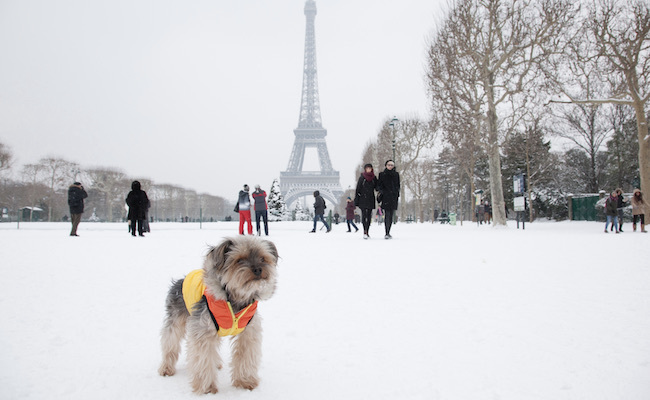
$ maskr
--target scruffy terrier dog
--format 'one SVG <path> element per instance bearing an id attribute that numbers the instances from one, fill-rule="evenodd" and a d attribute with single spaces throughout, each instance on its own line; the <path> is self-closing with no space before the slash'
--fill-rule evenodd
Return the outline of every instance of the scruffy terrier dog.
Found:
<path id="1" fill-rule="evenodd" d="M 258 300 L 267 300 L 274 294 L 276 284 L 278 253 L 274 243 L 247 236 L 226 238 L 220 245 L 211 248 L 205 258 L 203 269 L 193 271 L 183 279 L 173 282 L 166 300 L 166 317 L 162 331 L 161 344 L 164 358 L 158 372 L 163 376 L 172 376 L 177 371 L 175 367 L 181 348 L 181 342 L 187 333 L 187 358 L 193 391 L 197 393 L 217 393 L 217 370 L 223 366 L 219 351 L 222 337 L 234 335 L 231 368 L 231 377 L 233 386 L 251 390 L 259 385 L 258 369 L 261 357 L 261 344 L 262 338 L 261 319 L 256 310 Z"/>

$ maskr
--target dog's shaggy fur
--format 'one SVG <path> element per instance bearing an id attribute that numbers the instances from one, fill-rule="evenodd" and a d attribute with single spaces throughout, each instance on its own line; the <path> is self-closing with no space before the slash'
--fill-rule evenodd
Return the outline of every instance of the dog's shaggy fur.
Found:
<path id="1" fill-rule="evenodd" d="M 212 294 L 216 299 L 229 301 L 235 314 L 257 300 L 266 300 L 272 296 L 276 287 L 278 253 L 274 243 L 245 235 L 226 239 L 219 245 L 211 248 L 205 258 L 203 269 L 203 281 L 206 286 L 206 291 Z M 166 300 L 167 315 L 163 326 L 161 344 L 164 358 L 158 372 L 163 376 L 171 376 L 175 374 L 182 341 L 187 332 L 187 358 L 193 391 L 200 394 L 217 392 L 217 370 L 222 367 L 222 360 L 219 354 L 221 339 L 211 318 L 205 298 L 195 304 L 191 316 L 185 305 L 182 292 L 183 279 L 173 282 Z M 259 385 L 258 369 L 261 357 L 261 344 L 262 336 L 261 319 L 258 311 L 243 332 L 234 337 L 231 367 L 231 377 L 233 386 L 251 390 Z"/>

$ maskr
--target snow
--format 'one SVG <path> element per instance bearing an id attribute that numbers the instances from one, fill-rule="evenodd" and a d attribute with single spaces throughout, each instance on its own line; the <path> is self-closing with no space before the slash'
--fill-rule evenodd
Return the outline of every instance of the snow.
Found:
<path id="1" fill-rule="evenodd" d="M 312 222 L 282 222 L 270 224 L 270 234 L 280 253 L 278 292 L 273 298 L 258 305 L 265 324 L 260 386 L 251 392 L 231 387 L 227 365 L 220 373 L 219 392 L 214 399 L 482 399 L 519 400 L 604 399 L 647 400 L 650 396 L 650 234 L 633 233 L 629 222 L 621 235 L 603 233 L 604 224 L 593 222 L 536 222 L 521 228 L 494 229 L 465 222 L 464 226 L 398 223 L 393 229 L 394 240 L 379 239 L 384 229 L 373 224 L 369 241 L 337 224 L 331 233 L 308 234 Z M 68 236 L 69 223 L 42 223 L 0 224 L 0 269 L 4 284 L 0 294 L 0 399 L 193 399 L 184 354 L 180 358 L 176 377 L 160 377 L 156 372 L 160 361 L 159 334 L 164 314 L 164 300 L 170 281 L 200 267 L 206 248 L 237 232 L 237 221 L 206 224 L 152 224 L 152 233 L 143 238 L 129 236 L 126 225 L 81 222 L 78 238 Z M 223 346 L 226 361 L 230 359 L 228 346 Z"/>

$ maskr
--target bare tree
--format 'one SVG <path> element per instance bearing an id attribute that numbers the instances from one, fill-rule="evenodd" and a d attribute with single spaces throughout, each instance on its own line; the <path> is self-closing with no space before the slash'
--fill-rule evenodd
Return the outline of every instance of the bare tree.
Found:
<path id="1" fill-rule="evenodd" d="M 577 104 L 568 109 L 561 111 L 560 121 L 561 123 L 554 128 L 554 133 L 558 136 L 569 140 L 588 155 L 590 162 L 590 170 L 588 191 L 592 193 L 597 193 L 600 188 L 599 175 L 597 159 L 598 154 L 611 131 L 608 125 L 602 105 L 586 104 Z"/>
<path id="2" fill-rule="evenodd" d="M 490 183 L 495 225 L 505 225 L 506 221 L 501 173 L 500 144 L 503 134 L 513 127 L 516 116 L 521 107 L 514 107 L 515 102 L 523 103 L 529 90 L 536 85 L 538 74 L 536 64 L 550 52 L 554 52 L 558 43 L 556 38 L 572 17 L 572 8 L 568 1 L 562 0 L 537 1 L 533 0 L 465 0 L 459 2 L 449 15 L 445 26 L 451 39 L 450 56 L 456 55 L 455 65 L 462 65 L 465 82 L 475 82 L 478 92 L 473 97 L 480 102 L 480 114 L 485 126 L 479 131 L 484 135 L 483 142 L 487 150 L 489 165 Z M 510 128 L 499 127 L 502 121 L 508 121 Z"/>
<path id="3" fill-rule="evenodd" d="M 612 129 L 613 133 L 610 140 L 606 143 L 607 151 L 607 161 L 604 165 L 603 169 L 608 175 L 610 187 L 619 187 L 626 191 L 630 192 L 639 186 L 638 142 L 636 124 L 634 110 L 630 107 L 615 105 L 608 116 L 608 121 Z"/>
<path id="4" fill-rule="evenodd" d="M 395 142 L 395 160 L 396 165 L 395 169 L 403 176 L 400 196 L 402 204 L 406 201 L 405 190 L 408 186 L 406 181 L 411 177 L 415 177 L 417 174 L 416 164 L 428 156 L 427 152 L 433 148 L 436 136 L 436 127 L 420 119 L 416 116 L 413 116 L 393 122 L 393 126 L 389 125 L 391 121 L 387 120 L 379 136 L 379 147 L 383 150 L 385 155 L 387 150 L 392 151 L 383 158 L 379 160 L 379 166 L 378 171 L 382 169 L 385 161 L 392 158 L 393 134 Z M 400 207 L 400 216 L 402 220 L 405 218 L 405 211 L 404 207 Z M 411 187 L 415 188 L 418 183 L 414 183 Z M 415 196 L 417 192 L 411 192 Z M 386 140 L 390 137 L 390 141 Z"/>
<path id="5" fill-rule="evenodd" d="M 463 62 L 457 53 L 458 49 L 454 35 L 454 30 L 447 26 L 452 22 L 448 19 L 433 40 L 428 51 L 427 89 L 432 102 L 432 110 L 436 111 L 440 119 L 442 140 L 450 146 L 443 149 L 444 154 L 442 158 L 448 160 L 453 157 L 458 163 L 470 181 L 470 193 L 474 193 L 475 187 L 474 175 L 478 158 L 482 152 L 481 135 L 483 118 L 481 111 L 484 95 L 479 86 L 478 77 L 472 65 Z"/>
<path id="6" fill-rule="evenodd" d="M 10 187 L 14 187 L 16 185 L 9 185 L 8 180 L 9 172 L 13 164 L 13 155 L 9 147 L 0 142 L 0 205 L 7 205 L 12 203 L 11 200 L 15 198 L 15 193 L 9 193 Z"/>
<path id="7" fill-rule="evenodd" d="M 107 221 L 115 221 L 114 209 L 123 209 L 126 196 L 130 187 L 130 183 L 125 173 L 117 169 L 98 167 L 85 171 L 92 183 L 91 188 L 99 193 L 103 198 L 103 203 Z"/>
<path id="8" fill-rule="evenodd" d="M 13 155 L 10 148 L 4 144 L 0 142 L 0 177 L 13 166 Z"/>
<path id="9" fill-rule="evenodd" d="M 528 201 L 532 208 L 533 202 L 533 194 L 539 188 L 541 188 L 551 181 L 558 163 L 558 157 L 550 152 L 551 142 L 545 139 L 544 131 L 541 126 L 541 122 L 538 118 L 529 126 L 525 128 L 523 132 L 511 135 L 504 144 L 503 149 L 505 156 L 504 170 L 509 172 L 513 175 L 520 170 L 526 173 L 528 185 Z M 533 208 L 529 215 L 530 221 L 532 223 L 535 217 Z"/>
<path id="10" fill-rule="evenodd" d="M 181 208 L 182 200 L 185 190 L 181 187 L 169 184 L 155 184 L 152 191 L 154 202 L 154 215 L 157 220 L 177 221 L 183 212 Z"/>
<path id="11" fill-rule="evenodd" d="M 28 198 L 30 210 L 30 221 L 33 221 L 34 217 L 34 207 L 41 204 L 47 192 L 46 187 L 43 183 L 44 181 L 43 166 L 40 164 L 27 164 L 23 166 L 22 173 L 23 179 L 28 185 Z"/>
<path id="12" fill-rule="evenodd" d="M 78 164 L 56 157 L 47 157 L 39 160 L 39 165 L 41 165 L 41 170 L 44 175 L 45 182 L 49 190 L 49 194 L 47 202 L 48 206 L 48 221 L 52 222 L 52 214 L 57 195 L 57 191 L 67 187 L 74 175 L 74 171 L 78 169 Z"/>
<path id="13" fill-rule="evenodd" d="M 401 182 L 408 188 L 417 208 L 418 218 L 419 222 L 425 222 L 426 201 L 433 195 L 435 186 L 433 178 L 434 162 L 428 159 L 423 158 L 412 162 L 407 170 L 403 172 Z"/>
<path id="14" fill-rule="evenodd" d="M 650 140 L 647 123 L 646 110 L 650 94 L 650 5 L 644 0 L 598 0 L 592 3 L 587 15 L 567 47 L 567 59 L 590 65 L 590 70 L 599 74 L 600 81 L 607 86 L 608 96 L 601 98 L 584 98 L 581 93 L 575 93 L 575 81 L 585 79 L 584 73 L 575 76 L 559 74 L 554 80 L 555 84 L 571 103 L 580 104 L 618 104 L 632 107 L 635 113 L 639 146 L 638 156 L 641 190 L 646 192 L 650 191 Z M 586 47 L 585 42 L 594 44 Z"/>
<path id="15" fill-rule="evenodd" d="M 606 68 L 604 64 L 593 57 L 596 52 L 596 45 L 594 41 L 584 39 L 583 33 L 586 28 L 578 23 L 569 31 L 565 32 L 566 41 L 565 52 L 556 54 L 544 60 L 541 65 L 547 79 L 561 88 L 571 88 L 571 96 L 583 99 L 593 99 L 605 97 L 606 85 L 603 81 L 602 71 Z M 554 111 L 558 118 L 558 123 L 552 130 L 554 135 L 568 140 L 586 153 L 590 160 L 589 183 L 586 191 L 597 193 L 600 188 L 598 154 L 611 131 L 606 119 L 607 109 L 602 104 L 574 103 L 568 106 L 555 107 Z M 573 54 L 573 57 L 567 57 L 566 53 Z"/>

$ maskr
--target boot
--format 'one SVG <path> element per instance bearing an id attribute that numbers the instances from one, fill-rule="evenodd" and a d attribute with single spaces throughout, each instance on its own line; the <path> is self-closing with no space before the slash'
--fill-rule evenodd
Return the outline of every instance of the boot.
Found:
<path id="1" fill-rule="evenodd" d="M 633 231 L 636 232 L 636 223 L 633 223 Z"/>
<path id="2" fill-rule="evenodd" d="M 645 224 L 641 224 L 641 232 L 646 233 L 648 232 L 645 230 Z"/>

